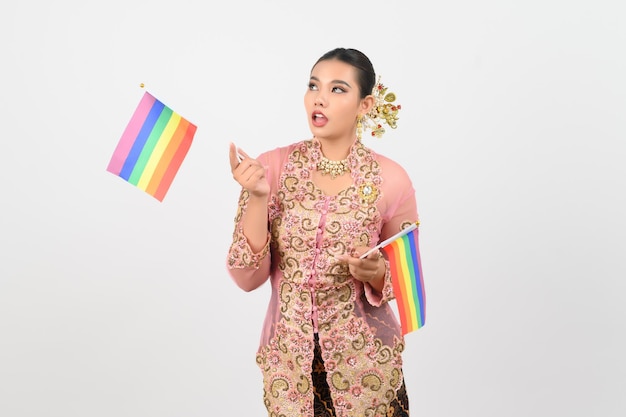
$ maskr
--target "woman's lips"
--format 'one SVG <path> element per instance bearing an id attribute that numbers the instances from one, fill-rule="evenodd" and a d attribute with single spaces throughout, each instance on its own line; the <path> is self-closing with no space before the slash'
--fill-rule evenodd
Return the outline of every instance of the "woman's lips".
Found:
<path id="1" fill-rule="evenodd" d="M 312 124 L 317 127 L 322 127 L 326 125 L 328 121 L 328 120 L 323 113 L 319 112 L 313 112 L 312 117 Z"/>

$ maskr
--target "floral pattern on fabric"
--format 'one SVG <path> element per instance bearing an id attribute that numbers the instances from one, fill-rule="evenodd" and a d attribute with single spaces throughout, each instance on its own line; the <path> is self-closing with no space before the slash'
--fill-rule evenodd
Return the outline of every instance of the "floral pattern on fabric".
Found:
<path id="1" fill-rule="evenodd" d="M 353 183 L 336 195 L 326 195 L 313 183 L 312 174 L 322 155 L 319 142 L 314 139 L 301 142 L 290 147 L 287 155 L 280 154 L 285 148 L 266 154 L 267 161 L 282 161 L 271 175 L 273 188 L 268 202 L 270 233 L 269 253 L 265 248 L 259 255 L 251 252 L 240 227 L 241 213 L 237 216 L 233 244 L 229 253 L 229 268 L 246 268 L 266 262 L 272 285 L 272 294 L 256 362 L 264 375 L 264 401 L 270 416 L 314 416 L 314 390 L 311 376 L 314 353 L 314 336 L 317 335 L 336 416 L 386 416 L 392 408 L 392 402 L 403 385 L 401 352 L 405 349 L 399 325 L 388 303 L 394 296 L 388 267 L 381 294 L 351 276 L 346 264 L 338 261 L 337 256 L 351 253 L 358 246 L 374 246 L 381 238 L 381 231 L 386 221 L 408 198 L 394 197 L 393 202 L 385 195 L 380 166 L 373 153 L 359 142 L 354 143 L 347 158 Z M 407 183 L 398 194 L 412 194 L 412 187 Z M 240 200 L 240 211 L 245 210 L 245 191 Z M 406 215 L 417 216 L 410 207 Z"/>
<path id="2" fill-rule="evenodd" d="M 269 239 L 263 249 L 258 253 L 253 253 L 244 234 L 240 223 L 249 198 L 249 193 L 243 189 L 239 200 L 238 211 L 235 220 L 237 226 L 233 235 L 233 242 L 229 251 L 229 255 L 227 261 L 228 267 L 233 268 L 251 268 L 258 269 L 260 265 L 261 260 L 266 257 L 269 251 L 270 242 Z"/>

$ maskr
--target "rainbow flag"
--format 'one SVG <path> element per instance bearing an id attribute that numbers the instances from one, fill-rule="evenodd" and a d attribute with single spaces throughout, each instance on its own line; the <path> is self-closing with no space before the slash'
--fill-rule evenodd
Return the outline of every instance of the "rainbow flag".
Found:
<path id="1" fill-rule="evenodd" d="M 384 252 L 389 262 L 395 298 L 397 303 L 403 335 L 421 328 L 425 322 L 425 295 L 418 241 L 418 222 L 415 222 L 392 237 L 384 241 L 361 256 L 363 258 L 373 251 L 379 249 Z"/>
<path id="2" fill-rule="evenodd" d="M 182 117 L 146 91 L 124 131 L 108 165 L 107 170 L 148 193 L 161 202 L 164 198 L 190 147 L 197 127 Z"/>

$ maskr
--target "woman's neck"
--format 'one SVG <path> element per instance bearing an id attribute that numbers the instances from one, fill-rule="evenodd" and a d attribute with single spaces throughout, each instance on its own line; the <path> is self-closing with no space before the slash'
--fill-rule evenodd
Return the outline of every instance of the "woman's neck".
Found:
<path id="1" fill-rule="evenodd" d="M 348 155 L 352 146 L 357 138 L 338 140 L 337 139 L 331 140 L 322 138 L 318 138 L 322 152 L 323 156 L 330 160 L 339 161 L 345 159 Z"/>

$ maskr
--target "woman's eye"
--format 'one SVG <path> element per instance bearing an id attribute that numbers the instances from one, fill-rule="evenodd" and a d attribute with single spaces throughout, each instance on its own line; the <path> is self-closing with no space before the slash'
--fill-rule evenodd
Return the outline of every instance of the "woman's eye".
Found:
<path id="1" fill-rule="evenodd" d="M 337 93 L 343 93 L 346 91 L 343 88 L 339 87 L 333 87 L 332 90 L 332 92 Z"/>
<path id="2" fill-rule="evenodd" d="M 311 83 L 310 82 L 308 86 L 309 90 L 315 91 L 316 89 L 317 91 L 317 86 L 315 84 Z"/>

